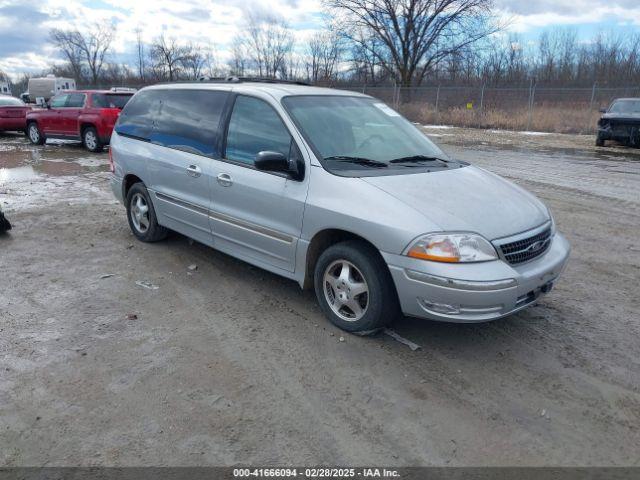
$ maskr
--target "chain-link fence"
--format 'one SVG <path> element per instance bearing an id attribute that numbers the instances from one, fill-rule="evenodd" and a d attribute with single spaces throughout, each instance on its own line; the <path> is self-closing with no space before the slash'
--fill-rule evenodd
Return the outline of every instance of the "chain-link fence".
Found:
<path id="1" fill-rule="evenodd" d="M 590 87 L 542 87 L 533 83 L 528 85 L 494 87 L 485 85 L 473 86 L 451 86 L 447 85 L 415 87 L 373 86 L 341 86 L 337 88 L 361 92 L 376 97 L 400 111 L 412 121 L 428 124 L 433 123 L 470 127 L 574 133 L 594 133 L 599 115 L 599 109 L 607 107 L 614 99 L 625 97 L 640 97 L 640 86 L 618 87 L 606 87 L 595 84 Z M 126 84 L 127 87 L 142 88 L 145 84 Z"/>
<path id="2" fill-rule="evenodd" d="M 542 87 L 532 84 L 528 86 L 508 87 L 464 86 L 392 87 L 367 86 L 347 87 L 345 89 L 362 92 L 377 98 L 401 111 L 411 119 L 423 123 L 446 123 L 461 126 L 582 133 L 590 133 L 595 130 L 600 108 L 606 108 L 614 99 L 624 97 L 640 97 L 640 86 L 609 88 L 596 85 L 586 88 Z"/>

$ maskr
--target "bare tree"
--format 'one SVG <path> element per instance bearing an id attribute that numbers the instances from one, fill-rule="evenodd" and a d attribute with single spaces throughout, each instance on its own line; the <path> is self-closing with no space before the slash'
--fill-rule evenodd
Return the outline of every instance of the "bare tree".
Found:
<path id="1" fill-rule="evenodd" d="M 333 31 L 324 31 L 314 34 L 309 40 L 307 46 L 307 52 L 308 58 L 307 65 L 309 79 L 314 83 L 321 81 L 330 81 L 335 77 L 342 52 L 341 37 Z"/>
<path id="2" fill-rule="evenodd" d="M 305 60 L 299 53 L 291 49 L 287 54 L 285 59 L 284 66 L 281 71 L 281 75 L 283 79 L 299 79 L 304 78 Z"/>
<path id="3" fill-rule="evenodd" d="M 365 84 L 374 85 L 380 81 L 384 80 L 385 69 L 382 67 L 382 63 L 379 59 L 384 56 L 384 48 L 376 37 L 360 30 L 355 36 L 351 50 L 351 62 L 353 66 L 352 73 L 358 81 Z"/>
<path id="4" fill-rule="evenodd" d="M 145 76 L 145 55 L 144 44 L 142 40 L 142 30 L 140 26 L 138 26 L 135 31 L 136 35 L 136 46 L 138 74 L 140 80 L 144 82 Z"/>
<path id="5" fill-rule="evenodd" d="M 246 74 L 248 55 L 245 39 L 241 36 L 235 36 L 232 42 L 231 49 L 231 58 L 229 62 L 229 66 L 230 74 L 241 77 L 246 76 Z"/>
<path id="6" fill-rule="evenodd" d="M 218 57 L 216 48 L 214 44 L 210 44 L 202 47 L 202 51 L 204 63 L 203 62 L 202 72 L 204 76 L 211 77 L 218 77 L 222 76 L 226 73 L 226 69 L 218 65 L 217 60 Z"/>
<path id="7" fill-rule="evenodd" d="M 326 5 L 335 10 L 336 14 L 341 20 L 341 29 L 344 35 L 356 43 L 360 40 L 352 33 L 363 30 L 378 39 L 385 49 L 374 53 L 383 67 L 396 77 L 402 86 L 420 84 L 429 71 L 445 58 L 465 47 L 497 31 L 498 27 L 491 22 L 490 11 L 493 0 L 324 0 Z M 365 49 L 367 44 L 360 44 Z"/>
<path id="8" fill-rule="evenodd" d="M 171 81 L 178 79 L 181 71 L 182 65 L 188 53 L 188 47 L 178 44 L 175 38 L 166 38 L 163 33 L 154 41 L 150 47 L 150 56 L 156 76 Z"/>
<path id="9" fill-rule="evenodd" d="M 258 16 L 247 14 L 248 24 L 244 32 L 234 39 L 235 46 L 244 50 L 248 56 L 257 75 L 269 77 L 276 77 L 279 73 L 281 77 L 286 70 L 286 58 L 293 48 L 293 36 L 284 20 L 268 16 Z"/>
<path id="10" fill-rule="evenodd" d="M 116 33 L 115 25 L 111 24 L 96 23 L 89 28 L 87 33 L 82 33 L 78 29 L 66 31 L 54 28 L 51 32 L 51 37 L 55 45 L 62 50 L 64 54 L 67 58 L 76 74 L 80 78 L 80 68 L 81 62 L 85 63 L 88 69 L 90 75 L 90 79 L 95 86 L 99 80 L 106 56 L 110 49 Z"/>
<path id="11" fill-rule="evenodd" d="M 190 43 L 184 47 L 184 53 L 180 61 L 180 63 L 188 79 L 197 79 L 203 76 L 203 72 L 207 63 L 207 55 L 205 49 L 199 45 L 195 45 Z"/>
<path id="12" fill-rule="evenodd" d="M 82 57 L 82 53 L 74 40 L 72 42 L 73 32 L 69 32 L 58 29 L 52 29 L 50 34 L 53 44 L 60 50 L 67 61 L 71 69 L 73 78 L 79 81 L 83 78 Z"/>

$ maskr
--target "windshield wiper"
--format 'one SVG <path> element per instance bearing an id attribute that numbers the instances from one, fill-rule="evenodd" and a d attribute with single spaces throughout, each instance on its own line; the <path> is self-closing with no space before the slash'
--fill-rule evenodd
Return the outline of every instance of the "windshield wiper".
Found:
<path id="1" fill-rule="evenodd" d="M 410 163 L 427 162 L 431 162 L 440 161 L 446 163 L 448 161 L 439 157 L 420 155 L 411 156 L 403 157 L 391 160 L 388 162 L 393 164 L 398 163 Z"/>
<path id="2" fill-rule="evenodd" d="M 347 163 L 350 163 L 377 168 L 385 168 L 389 166 L 386 163 L 378 161 L 360 157 L 340 156 L 331 156 L 329 157 L 325 157 L 324 160 L 328 160 Z"/>

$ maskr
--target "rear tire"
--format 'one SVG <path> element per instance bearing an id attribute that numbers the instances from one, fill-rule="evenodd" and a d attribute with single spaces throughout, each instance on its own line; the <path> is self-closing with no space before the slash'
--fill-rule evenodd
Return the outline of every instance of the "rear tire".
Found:
<path id="1" fill-rule="evenodd" d="M 82 140 L 85 147 L 90 151 L 94 153 L 98 153 L 103 150 L 104 144 L 100 140 L 97 133 L 96 129 L 93 127 L 86 127 L 83 131 L 82 136 Z"/>
<path id="2" fill-rule="evenodd" d="M 43 145 L 46 141 L 46 139 L 39 128 L 36 122 L 30 122 L 27 126 L 27 136 L 32 144 L 39 145 Z"/>
<path id="3" fill-rule="evenodd" d="M 322 253 L 316 264 L 314 274 L 314 283 L 316 295 L 321 308 L 330 321 L 343 330 L 354 333 L 373 333 L 393 321 L 399 313 L 399 306 L 394 284 L 387 266 L 377 251 L 369 245 L 360 241 L 346 241 L 331 246 Z"/>
<path id="4" fill-rule="evenodd" d="M 127 218 L 132 232 L 138 239 L 144 242 L 155 242 L 163 240 L 167 237 L 168 231 L 166 228 L 158 224 L 156 214 L 148 192 L 143 183 L 139 182 L 133 185 L 128 191 L 126 199 Z"/>

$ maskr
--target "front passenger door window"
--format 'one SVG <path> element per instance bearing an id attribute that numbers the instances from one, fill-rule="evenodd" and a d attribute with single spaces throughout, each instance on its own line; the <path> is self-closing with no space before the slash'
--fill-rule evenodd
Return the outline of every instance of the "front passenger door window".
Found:
<path id="1" fill-rule="evenodd" d="M 281 153 L 288 158 L 292 139 L 286 127 L 277 113 L 267 102 L 256 98 L 241 95 L 236 98 L 228 129 L 226 148 L 226 159 L 253 165 L 257 153 L 264 151 L 272 151 Z"/>

